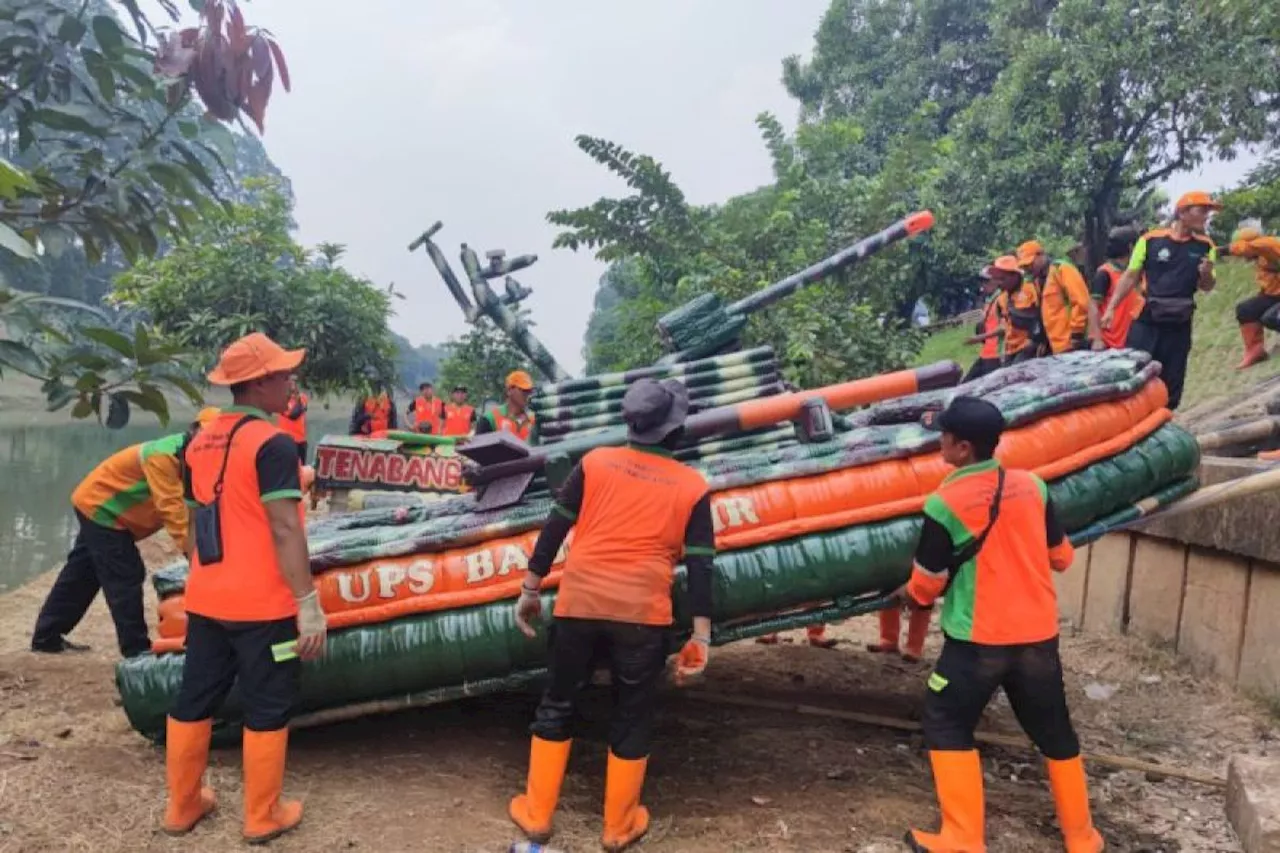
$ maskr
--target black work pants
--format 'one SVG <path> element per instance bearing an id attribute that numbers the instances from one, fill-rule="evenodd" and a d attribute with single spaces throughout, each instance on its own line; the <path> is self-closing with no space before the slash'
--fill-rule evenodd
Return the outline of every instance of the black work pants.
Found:
<path id="1" fill-rule="evenodd" d="M 1006 356 L 1004 363 L 1007 366 L 1031 360 L 1037 357 L 1037 346 L 1033 343 L 1029 343 L 1021 350 L 1011 355 Z"/>
<path id="2" fill-rule="evenodd" d="M 296 442 L 297 450 L 300 464 L 305 465 L 307 464 L 308 452 L 308 442 L 304 440 Z"/>
<path id="3" fill-rule="evenodd" d="M 591 676 L 596 660 L 603 660 L 609 664 L 614 704 L 609 728 L 609 746 L 615 756 L 629 760 L 647 757 L 651 747 L 658 688 L 667 657 L 667 628 L 611 621 L 556 618 L 550 632 L 550 682 L 539 705 L 531 730 L 534 735 L 548 741 L 564 742 L 572 737 L 577 698 Z"/>
<path id="4" fill-rule="evenodd" d="M 1156 325 L 1139 317 L 1130 328 L 1126 342 L 1128 348 L 1146 352 L 1161 364 L 1161 378 L 1167 387 L 1169 395 L 1168 409 L 1176 410 L 1180 403 L 1186 376 L 1187 364 L 1192 344 L 1192 322 Z"/>
<path id="5" fill-rule="evenodd" d="M 113 620 L 121 653 L 126 657 L 132 657 L 150 650 L 151 644 L 144 615 L 143 591 L 146 569 L 131 532 L 100 526 L 77 512 L 79 531 L 67 559 L 41 609 L 32 636 L 32 648 L 53 648 L 79 624 L 96 595 L 101 590 Z"/>
<path id="6" fill-rule="evenodd" d="M 1238 303 L 1236 307 L 1236 315 L 1238 323 L 1263 323 L 1274 330 L 1278 330 L 1276 324 L 1277 314 L 1271 310 L 1280 305 L 1280 296 L 1271 296 L 1260 293 Z"/>
<path id="7" fill-rule="evenodd" d="M 1079 755 L 1079 742 L 1070 719 L 1066 699 L 1057 637 L 1039 643 L 1003 646 L 975 644 L 947 637 L 933 673 L 930 677 L 922 724 L 926 746 L 933 751 L 959 751 L 975 749 L 974 732 L 984 710 L 997 688 L 1002 687 L 1022 728 L 1045 757 L 1055 760 L 1067 760 Z"/>
<path id="8" fill-rule="evenodd" d="M 173 718 L 182 722 L 198 722 L 212 717 L 238 679 L 245 729 L 262 732 L 274 731 L 287 726 L 298 700 L 301 663 L 294 653 L 278 661 L 271 648 L 298 639 L 295 618 L 261 622 L 236 622 L 215 620 L 195 614 L 188 614 L 185 657 L 181 686 L 170 713 Z"/>
<path id="9" fill-rule="evenodd" d="M 971 382 L 993 372 L 1001 367 L 1001 363 L 998 357 L 990 358 L 978 358 L 961 380 L 961 384 Z"/>

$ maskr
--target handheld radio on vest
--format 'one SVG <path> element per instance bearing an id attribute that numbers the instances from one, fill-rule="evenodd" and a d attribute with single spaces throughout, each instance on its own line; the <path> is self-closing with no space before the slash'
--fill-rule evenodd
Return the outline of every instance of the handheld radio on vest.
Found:
<path id="1" fill-rule="evenodd" d="M 194 527 L 196 551 L 201 565 L 206 566 L 217 564 L 223 560 L 223 544 L 221 534 L 220 501 L 225 473 L 235 435 L 242 426 L 255 418 L 251 414 L 236 422 L 230 432 L 218 476 L 214 484 L 212 500 L 207 504 L 200 504 L 194 509 L 192 521 Z"/>

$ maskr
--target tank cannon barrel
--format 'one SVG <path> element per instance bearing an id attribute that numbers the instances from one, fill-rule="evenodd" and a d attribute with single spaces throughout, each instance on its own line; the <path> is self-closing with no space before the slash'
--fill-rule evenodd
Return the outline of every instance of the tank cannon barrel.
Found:
<path id="1" fill-rule="evenodd" d="M 801 288 L 813 284 L 855 264 L 891 244 L 933 227 L 934 217 L 930 211 L 918 211 L 829 257 L 726 306 L 715 293 L 703 294 L 662 316 L 657 323 L 659 335 L 669 353 L 659 363 L 669 363 L 699 358 L 721 352 L 736 344 L 751 314 L 793 294 Z"/>
<path id="2" fill-rule="evenodd" d="M 760 398 L 704 411 L 689 416 L 685 423 L 685 436 L 692 441 L 714 435 L 755 429 L 799 418 L 808 402 L 821 399 L 831 410 L 838 411 L 924 391 L 952 387 L 960 381 L 962 370 L 955 362 L 947 360 L 924 366 L 818 388 Z M 500 432 L 484 434 L 457 448 L 458 453 L 482 466 L 465 473 L 467 483 L 480 489 L 478 509 L 494 509 L 517 502 L 534 475 L 552 461 L 569 462 L 597 447 L 622 445 L 626 442 L 626 429 L 617 428 L 578 439 L 572 439 L 552 445 L 530 448 L 513 435 Z"/>

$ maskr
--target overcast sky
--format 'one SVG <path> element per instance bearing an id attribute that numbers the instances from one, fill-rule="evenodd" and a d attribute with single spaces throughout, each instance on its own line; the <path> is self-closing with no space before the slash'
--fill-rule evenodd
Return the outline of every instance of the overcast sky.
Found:
<path id="1" fill-rule="evenodd" d="M 797 107 L 780 84 L 782 58 L 791 53 L 807 54 L 827 0 L 418 0 L 257 0 L 244 6 L 248 21 L 273 31 L 284 49 L 294 81 L 291 94 L 277 87 L 269 108 L 264 142 L 272 159 L 293 180 L 301 242 L 308 245 L 327 240 L 348 245 L 347 269 L 407 293 L 391 326 L 416 343 L 437 343 L 466 331 L 462 316 L 424 253 L 407 253 L 407 244 L 436 219 L 446 226 L 435 238 L 460 276 L 459 243 L 468 242 L 479 252 L 492 248 L 539 255 L 538 264 L 516 277 L 529 287 L 536 332 L 570 373 L 580 372 L 582 338 L 602 266 L 589 253 L 550 249 L 556 231 L 544 218 L 549 210 L 586 205 L 602 195 L 623 195 L 627 187 L 577 149 L 572 138 L 581 133 L 602 137 L 661 160 L 693 203 L 713 203 L 768 182 L 771 170 L 753 118 L 767 109 L 793 127 Z M 1212 187 L 1234 180 L 1245 168 L 1239 161 L 1172 181 L 1173 193 L 1202 182 Z"/>

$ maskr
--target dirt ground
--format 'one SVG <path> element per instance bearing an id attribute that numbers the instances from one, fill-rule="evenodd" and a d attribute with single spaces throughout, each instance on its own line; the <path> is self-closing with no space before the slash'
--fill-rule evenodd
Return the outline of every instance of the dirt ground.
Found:
<path id="1" fill-rule="evenodd" d="M 902 850 L 901 835 L 910 824 L 933 826 L 936 812 L 927 760 L 918 735 L 783 711 L 744 709 L 703 701 L 673 689 L 667 693 L 645 793 L 654 823 L 641 851 L 781 851 L 875 853 Z M 29 628 L 52 578 L 51 572 L 0 600 L 0 853 L 48 851 L 240 851 L 240 756 L 237 750 L 214 751 L 210 776 L 220 796 L 220 811 L 186 839 L 169 839 L 156 830 L 164 805 L 163 755 L 130 729 L 119 707 L 113 680 L 114 640 L 105 606 L 98 600 L 75 638 L 93 644 L 93 653 L 44 657 L 26 651 Z M 279 851 L 504 851 L 517 834 L 506 818 L 506 802 L 523 784 L 527 754 L 526 730 L 536 697 L 521 693 L 294 733 L 286 789 L 305 800 L 307 812 L 301 829 L 272 844 Z M 1223 775 L 1232 753 L 1274 754 L 1280 727 L 1268 711 L 1179 666 L 1169 656 L 1132 640 L 1066 637 L 1069 698 L 1085 750 L 1117 754 Z M 926 669 L 868 654 L 862 646 L 875 635 L 873 618 L 832 627 L 841 644 L 832 651 L 809 648 L 796 633 L 778 647 L 744 643 L 714 651 L 703 691 L 918 718 Z M 1112 852 L 1214 853 L 1241 850 L 1224 818 L 1222 789 L 1104 768 L 1090 766 L 1095 818 Z M 992 853 L 1062 850 L 1041 765 L 1030 752 L 984 748 L 988 844 Z M 604 693 L 590 700 L 564 788 L 553 846 L 562 851 L 598 850 L 604 759 Z M 984 721 L 985 730 L 1012 733 L 1018 730 L 1006 703 L 999 696 Z"/>

